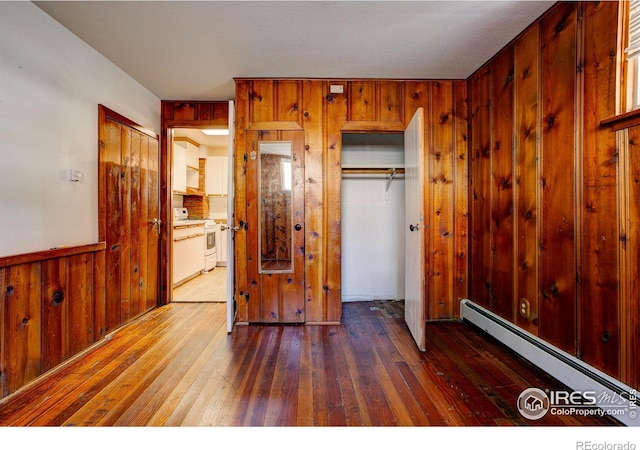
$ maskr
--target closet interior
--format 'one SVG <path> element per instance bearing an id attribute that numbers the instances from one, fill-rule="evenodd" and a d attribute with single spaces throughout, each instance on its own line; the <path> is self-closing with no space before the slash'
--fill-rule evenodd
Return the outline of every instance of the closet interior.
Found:
<path id="1" fill-rule="evenodd" d="M 342 301 L 404 300 L 405 235 L 404 134 L 365 133 L 361 134 L 342 134 L 342 184 L 341 188 L 342 228 Z"/>

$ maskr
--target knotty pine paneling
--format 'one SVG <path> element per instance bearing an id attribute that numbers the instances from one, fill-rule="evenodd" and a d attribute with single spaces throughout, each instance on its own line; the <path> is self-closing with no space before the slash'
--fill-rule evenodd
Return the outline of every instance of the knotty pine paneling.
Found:
<path id="1" fill-rule="evenodd" d="M 302 81 L 304 102 L 303 111 L 303 122 L 305 145 L 304 160 L 305 186 L 305 312 L 307 322 L 340 321 L 341 310 L 329 318 L 327 304 L 327 295 L 340 296 L 340 286 L 331 286 L 327 285 L 328 247 L 331 234 L 327 229 L 326 218 L 328 211 L 324 206 L 324 165 L 326 134 L 335 133 L 323 127 L 324 122 L 329 127 L 335 127 L 335 115 L 340 117 L 345 106 L 343 100 L 338 104 L 330 103 L 331 109 L 325 106 L 325 102 L 331 102 L 326 98 L 327 84 L 315 80 Z M 334 117 L 333 121 L 325 121 L 325 117 L 331 113 Z M 335 242 L 335 237 L 332 237 L 334 243 L 339 249 L 341 241 Z M 337 123 L 339 129 L 342 123 Z M 341 142 L 337 145 L 341 148 Z M 332 113 L 337 110 L 337 114 Z"/>
<path id="2" fill-rule="evenodd" d="M 247 210 L 246 206 L 247 198 L 247 161 L 245 157 L 247 146 L 247 132 L 246 127 L 236 127 L 234 136 L 235 156 L 234 168 L 235 200 L 234 217 L 236 226 L 242 229 L 247 222 Z M 243 322 L 248 321 L 247 305 L 248 299 L 247 244 L 247 234 L 241 231 L 234 233 L 235 265 L 235 287 L 236 321 Z M 246 81 L 236 81 L 235 117 L 236 123 L 248 124 L 250 82 Z M 237 208 L 240 205 L 246 205 L 241 208 Z"/>
<path id="3" fill-rule="evenodd" d="M 0 258 L 0 398 L 11 394 L 36 377 L 90 346 L 104 335 L 104 278 L 100 275 L 104 268 L 104 243 Z"/>
<path id="4" fill-rule="evenodd" d="M 472 299 L 486 308 L 490 308 L 491 297 L 491 265 L 493 261 L 491 254 L 492 239 L 490 218 L 491 208 L 491 131 L 491 124 L 492 100 L 491 93 L 492 73 L 491 66 L 487 65 L 472 76 L 469 81 L 470 117 L 471 138 L 470 143 L 470 174 L 469 187 L 471 220 L 470 225 L 470 290 L 472 294 Z"/>
<path id="5" fill-rule="evenodd" d="M 2 269 L 4 281 L 3 300 L 4 320 L 3 324 L 4 366 L 0 369 L 3 375 L 2 397 L 15 391 L 37 376 L 42 372 L 42 331 L 41 327 L 42 319 L 41 303 L 42 297 L 41 265 L 37 263 L 24 263 Z"/>
<path id="6" fill-rule="evenodd" d="M 449 302 L 452 309 L 449 314 L 452 319 L 459 316 L 458 310 L 459 306 L 457 300 L 468 298 L 469 288 L 469 194 L 468 190 L 469 180 L 468 117 L 468 94 L 466 83 L 455 82 L 453 86 L 454 103 L 453 118 L 455 149 L 453 164 L 454 168 L 454 180 L 453 185 L 455 206 L 454 211 L 454 231 L 453 242 L 455 256 L 454 263 L 454 281 L 453 302 Z M 430 317 L 435 318 L 432 314 Z"/>
<path id="7" fill-rule="evenodd" d="M 348 120 L 353 121 L 375 121 L 376 117 L 376 89 L 375 81 L 367 80 L 363 80 L 353 82 L 349 84 L 348 99 Z"/>
<path id="8" fill-rule="evenodd" d="M 342 95 L 325 95 L 323 103 L 325 122 L 323 126 L 323 147 L 321 172 L 323 177 L 322 205 L 323 227 L 325 238 L 322 242 L 324 257 L 317 262 L 323 270 L 322 284 L 316 287 L 322 296 L 316 300 L 323 309 L 322 319 L 326 322 L 339 322 L 342 316 L 341 277 L 341 171 L 341 160 L 342 138 L 339 127 L 346 121 L 347 105 L 347 98 Z M 329 92 L 329 83 L 325 82 L 323 86 L 324 92 Z M 316 184 L 310 181 L 309 190 L 313 190 Z M 313 253 L 307 258 L 313 258 Z M 320 194 L 319 190 L 315 191 Z"/>
<path id="9" fill-rule="evenodd" d="M 620 377 L 620 254 L 619 223 L 620 213 L 618 203 L 619 183 L 619 153 L 616 134 L 605 128 L 599 128 L 600 121 L 616 114 L 616 70 L 618 4 L 610 2 L 590 3 L 583 4 L 584 40 L 583 60 L 584 92 L 582 179 L 580 201 L 581 241 L 579 257 L 580 271 L 580 293 L 578 298 L 579 346 L 578 352 L 583 360 L 616 377 Z"/>
<path id="10" fill-rule="evenodd" d="M 94 342 L 93 295 L 93 255 L 84 253 L 77 255 L 44 261 L 42 267 L 43 300 L 42 305 L 42 372 L 49 370 L 78 352 L 86 348 Z"/>
<path id="11" fill-rule="evenodd" d="M 256 130 L 263 129 L 277 128 L 276 123 L 285 124 L 282 128 L 291 129 L 293 124 L 295 129 L 301 129 L 302 112 L 301 105 L 302 87 L 298 80 L 278 80 L 261 79 L 257 80 L 248 80 L 249 90 L 247 100 L 249 127 Z"/>
<path id="12" fill-rule="evenodd" d="M 277 102 L 274 87 L 274 80 L 255 80 L 251 82 L 251 89 L 248 96 L 250 103 L 249 111 L 251 123 L 256 122 L 271 122 L 275 121 L 275 106 Z"/>
<path id="13" fill-rule="evenodd" d="M 347 93 L 348 101 L 347 121 L 359 122 L 397 122 L 404 123 L 403 111 L 403 82 L 391 80 L 357 80 L 349 83 L 349 88 Z"/>
<path id="14" fill-rule="evenodd" d="M 164 124 L 174 127 L 215 126 L 226 127 L 228 123 L 229 103 L 218 101 L 207 102 L 171 101 L 161 101 L 162 117 Z"/>
<path id="15" fill-rule="evenodd" d="M 404 83 L 397 81 L 377 81 L 376 86 L 377 90 L 378 114 L 375 120 L 383 122 L 399 122 L 404 123 L 403 108 L 403 103 L 404 99 L 403 92 Z"/>
<path id="16" fill-rule="evenodd" d="M 561 2 L 469 78 L 471 146 L 470 189 L 471 217 L 471 298 L 507 318 L 512 314 L 514 323 L 615 377 L 637 386 L 638 370 L 634 361 L 638 346 L 638 314 L 637 249 L 630 243 L 635 211 L 633 137 L 628 138 L 629 156 L 621 152 L 616 134 L 600 126 L 601 121 L 615 114 L 619 88 L 616 73 L 619 58 L 617 36 L 618 2 Z M 530 306 L 530 317 L 519 315 L 518 304 L 520 299 L 528 299 Z M 509 296 L 513 313 L 502 300 L 501 296 Z M 621 154 L 625 159 L 626 169 L 620 169 Z"/>
<path id="17" fill-rule="evenodd" d="M 491 147 L 491 224 L 490 232 L 492 237 L 491 248 L 491 290 L 490 307 L 492 311 L 513 322 L 514 307 L 513 302 L 513 269 L 514 247 L 513 238 L 514 216 L 513 192 L 514 178 L 513 173 L 514 147 L 514 116 L 512 111 L 514 98 L 514 46 L 509 46 L 494 58 L 492 65 L 492 121 L 493 141 Z"/>
<path id="18" fill-rule="evenodd" d="M 622 147 L 625 166 L 624 176 L 621 181 L 625 195 L 622 207 L 625 212 L 626 219 L 621 228 L 621 267 L 626 280 L 623 285 L 624 293 L 621 303 L 621 314 L 624 319 L 625 339 L 622 343 L 622 357 L 624 358 L 622 375 L 627 384 L 636 388 L 640 387 L 640 366 L 637 361 L 640 353 L 640 302 L 640 127 L 637 126 L 629 129 L 626 135 L 626 144 Z"/>
<path id="19" fill-rule="evenodd" d="M 250 151 L 245 136 L 247 130 L 286 130 L 299 123 L 305 134 L 304 168 L 305 172 L 305 314 L 307 323 L 337 323 L 341 317 L 341 224 L 340 220 L 341 184 L 341 145 L 343 132 L 400 132 L 418 107 L 424 107 L 432 121 L 425 125 L 426 136 L 433 136 L 425 160 L 427 178 L 433 181 L 424 188 L 431 191 L 431 184 L 437 184 L 436 192 L 439 197 L 437 210 L 431 198 L 426 200 L 428 216 L 424 222 L 438 225 L 427 233 L 437 234 L 438 249 L 429 254 L 427 267 L 433 267 L 435 258 L 439 268 L 437 279 L 429 289 L 430 320 L 458 317 L 458 301 L 467 295 L 467 223 L 466 182 L 468 178 L 466 84 L 462 81 L 335 80 L 284 80 L 252 80 L 238 79 L 236 83 L 236 155 L 243 155 Z M 242 260 L 248 255 L 242 233 L 236 233 L 238 268 L 237 294 L 241 299 L 238 303 L 238 321 L 247 322 L 251 308 L 246 302 L 247 282 Z M 236 204 L 236 217 L 246 221 L 246 195 L 241 187 L 246 183 L 245 164 L 239 157 L 236 161 L 236 174 L 239 188 Z M 330 94 L 330 84 L 342 84 L 345 94 Z M 300 119 L 288 113 L 296 108 L 277 106 L 298 104 Z"/>
<path id="20" fill-rule="evenodd" d="M 438 317 L 453 317 L 453 311 L 451 310 L 455 281 L 454 261 L 456 256 L 454 251 L 456 202 L 455 203 L 454 175 L 456 152 L 454 133 L 454 92 L 452 83 L 443 81 L 431 83 L 431 109 L 428 121 L 432 126 L 432 132 L 425 135 L 428 158 L 432 167 L 425 168 L 425 174 L 431 174 L 425 177 L 426 188 L 425 197 L 430 196 L 430 209 L 425 209 L 425 214 L 432 218 L 428 232 L 430 236 L 428 250 L 431 269 L 428 273 L 427 284 L 429 302 L 427 306 L 428 314 Z"/>
<path id="21" fill-rule="evenodd" d="M 576 350 L 576 226 L 575 222 L 576 210 L 575 197 L 579 175 L 577 171 L 576 127 L 577 65 L 577 3 L 560 3 L 541 24 L 541 62 L 542 78 L 541 82 L 542 124 L 540 212 L 540 240 L 539 254 L 541 299 L 539 305 L 539 336 L 573 355 Z"/>
<path id="22" fill-rule="evenodd" d="M 538 334 L 538 206 L 538 188 L 539 172 L 538 159 L 540 140 L 539 65 L 539 26 L 535 25 L 514 43 L 515 59 L 514 75 L 515 119 L 515 142 L 516 150 L 515 163 L 514 206 L 515 221 L 514 226 L 514 258 L 515 288 L 513 301 L 516 312 L 514 323 L 535 335 Z M 529 316 L 521 315 L 518 309 L 520 298 L 529 302 Z"/>
<path id="23" fill-rule="evenodd" d="M 301 125 L 301 113 L 300 101 L 302 94 L 302 87 L 300 83 L 294 80 L 278 80 L 273 82 L 273 98 L 275 99 L 274 112 L 274 120 L 280 122 L 293 122 Z"/>

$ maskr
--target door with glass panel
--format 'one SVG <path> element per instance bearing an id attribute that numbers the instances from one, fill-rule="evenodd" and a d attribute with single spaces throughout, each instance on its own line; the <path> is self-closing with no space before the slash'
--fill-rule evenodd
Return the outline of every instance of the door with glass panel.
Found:
<path id="1" fill-rule="evenodd" d="M 247 285 L 248 294 L 247 305 L 249 322 L 278 323 L 301 323 L 305 321 L 304 290 L 304 131 L 250 131 L 247 135 L 248 150 L 246 168 L 247 189 L 246 193 L 247 205 Z"/>

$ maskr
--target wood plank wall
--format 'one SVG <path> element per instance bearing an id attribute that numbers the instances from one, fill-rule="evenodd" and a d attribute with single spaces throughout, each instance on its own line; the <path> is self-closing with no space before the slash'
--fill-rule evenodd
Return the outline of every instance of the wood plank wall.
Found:
<path id="1" fill-rule="evenodd" d="M 11 394 L 31 380 L 93 344 L 103 336 L 106 328 L 104 279 L 105 265 L 105 243 L 89 245 L 0 258 L 0 398 Z"/>
<path id="2" fill-rule="evenodd" d="M 429 319 L 446 319 L 459 317 L 459 299 L 467 297 L 468 275 L 467 119 L 466 86 L 465 81 L 389 80 L 319 80 L 237 79 L 236 84 L 236 184 L 242 186 L 246 176 L 243 155 L 250 152 L 245 136 L 248 130 L 304 130 L 305 136 L 305 310 L 307 323 L 336 323 L 341 319 L 341 220 L 340 213 L 341 191 L 341 155 L 342 133 L 365 132 L 402 132 L 418 107 L 425 107 L 427 151 L 425 172 L 428 182 L 425 186 L 427 235 L 429 250 L 427 254 L 427 299 Z M 246 295 L 250 281 L 246 278 L 247 244 L 242 233 L 236 233 L 238 321 L 246 321 L 249 315 Z M 236 224 L 247 224 L 246 201 L 240 188 L 236 198 Z M 329 87 L 334 84 L 343 86 L 344 94 L 332 94 Z"/>
<path id="3" fill-rule="evenodd" d="M 617 75 L 620 54 L 618 38 L 618 2 L 560 2 L 469 78 L 470 124 L 471 280 L 469 297 L 505 318 L 613 376 L 638 387 L 638 368 L 631 362 L 637 360 L 637 329 L 630 329 L 629 320 L 637 324 L 639 290 L 637 269 L 630 264 L 620 266 L 621 252 L 626 251 L 628 260 L 638 262 L 638 242 L 628 238 L 638 220 L 637 202 L 630 195 L 634 195 L 633 170 L 637 174 L 633 151 L 622 153 L 615 133 L 599 125 L 601 121 L 617 114 L 620 85 Z M 523 317 L 519 312 L 520 298 L 530 303 L 530 317 Z M 621 155 L 627 158 L 631 173 L 620 172 Z M 630 220 L 624 224 L 623 215 L 628 213 Z M 628 279 L 628 289 L 620 283 Z"/>

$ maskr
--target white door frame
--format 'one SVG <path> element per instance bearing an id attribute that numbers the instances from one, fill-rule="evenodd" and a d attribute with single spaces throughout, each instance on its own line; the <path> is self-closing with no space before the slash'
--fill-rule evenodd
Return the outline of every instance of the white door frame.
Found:
<path id="1" fill-rule="evenodd" d="M 234 295 L 235 289 L 235 273 L 234 218 L 235 185 L 234 178 L 235 173 L 234 152 L 235 118 L 234 101 L 230 99 L 229 103 L 228 124 L 229 131 L 228 148 L 227 215 L 227 231 L 226 235 L 227 243 L 226 249 L 227 253 L 226 258 L 227 263 L 226 282 L 226 291 L 227 295 L 226 304 L 226 315 L 227 333 L 231 333 L 233 327 L 235 315 Z"/>

